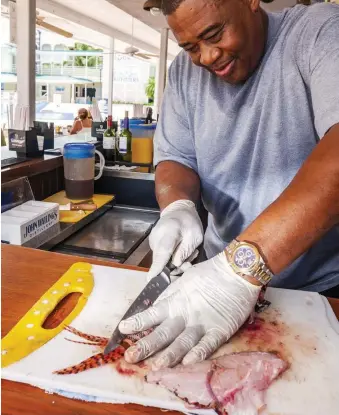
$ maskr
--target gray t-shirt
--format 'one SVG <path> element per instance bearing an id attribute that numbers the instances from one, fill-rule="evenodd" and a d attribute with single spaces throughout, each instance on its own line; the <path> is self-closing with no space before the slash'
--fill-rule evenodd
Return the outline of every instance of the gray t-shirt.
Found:
<path id="1" fill-rule="evenodd" d="M 332 4 L 318 4 L 309 7 L 297 6 L 269 16 L 268 38 L 264 55 L 258 69 L 244 84 L 232 86 L 202 68 L 195 66 L 185 52 L 180 53 L 171 66 L 160 118 L 155 136 L 155 164 L 165 160 L 176 161 L 195 170 L 201 179 L 203 203 L 210 214 L 204 244 L 206 253 L 209 258 L 223 250 L 228 243 L 239 234 L 270 204 L 279 196 L 292 180 L 321 137 L 335 124 L 339 122 L 339 6 Z M 322 291 L 339 284 L 339 228 L 335 227 L 306 253 L 275 278 L 272 286 Z"/>

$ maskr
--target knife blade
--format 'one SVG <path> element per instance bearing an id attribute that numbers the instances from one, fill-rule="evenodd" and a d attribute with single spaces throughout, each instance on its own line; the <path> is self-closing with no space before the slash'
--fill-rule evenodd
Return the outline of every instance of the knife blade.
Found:
<path id="1" fill-rule="evenodd" d="M 171 266 L 167 265 L 162 272 L 152 279 L 151 279 L 132 304 L 122 318 L 113 333 L 109 341 L 104 350 L 104 354 L 108 353 L 115 349 L 123 339 L 126 336 L 120 333 L 119 326 L 120 322 L 136 314 L 146 310 L 150 306 L 151 306 L 160 295 L 169 285 L 171 281 L 170 278 Z"/>

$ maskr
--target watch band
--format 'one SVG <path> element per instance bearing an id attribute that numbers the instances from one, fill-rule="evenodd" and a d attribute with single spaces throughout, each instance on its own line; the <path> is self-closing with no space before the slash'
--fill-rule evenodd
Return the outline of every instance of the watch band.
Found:
<path id="1" fill-rule="evenodd" d="M 258 266 L 257 270 L 252 274 L 251 275 L 261 283 L 264 285 L 267 285 L 271 280 L 273 276 L 273 274 L 264 263 L 259 263 Z"/>
<path id="2" fill-rule="evenodd" d="M 241 242 L 235 239 L 225 248 L 227 258 L 230 265 L 237 274 L 241 276 L 249 276 L 254 278 L 262 284 L 267 285 L 270 281 L 274 275 L 266 265 L 265 262 L 256 246 L 250 243 L 246 242 Z M 257 258 L 256 263 L 247 269 L 240 269 L 235 263 L 233 257 L 234 252 L 241 246 L 246 246 L 255 251 Z"/>

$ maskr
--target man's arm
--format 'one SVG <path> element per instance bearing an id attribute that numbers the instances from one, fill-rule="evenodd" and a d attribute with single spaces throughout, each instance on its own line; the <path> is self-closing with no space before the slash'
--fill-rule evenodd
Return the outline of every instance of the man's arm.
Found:
<path id="1" fill-rule="evenodd" d="M 161 210 L 165 209 L 171 203 L 178 200 L 189 200 L 195 203 L 198 201 L 200 190 L 200 180 L 195 171 L 177 162 L 171 161 L 164 161 L 159 164 L 156 170 L 155 178 L 156 192 L 157 200 Z"/>
<path id="2" fill-rule="evenodd" d="M 257 244 L 273 273 L 279 273 L 309 248 L 331 228 L 339 222 L 339 124 L 335 124 L 326 134 L 307 159 L 291 183 L 276 201 L 271 204 L 248 228 L 239 235 L 237 239 Z"/>

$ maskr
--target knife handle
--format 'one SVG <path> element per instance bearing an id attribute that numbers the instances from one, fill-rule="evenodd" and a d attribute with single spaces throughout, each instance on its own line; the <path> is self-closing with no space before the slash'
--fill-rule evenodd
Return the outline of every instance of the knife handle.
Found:
<path id="1" fill-rule="evenodd" d="M 97 209 L 97 205 L 96 204 L 84 203 L 79 203 L 75 204 L 71 202 L 70 209 L 72 211 L 84 210 L 87 211 L 92 211 Z"/>

